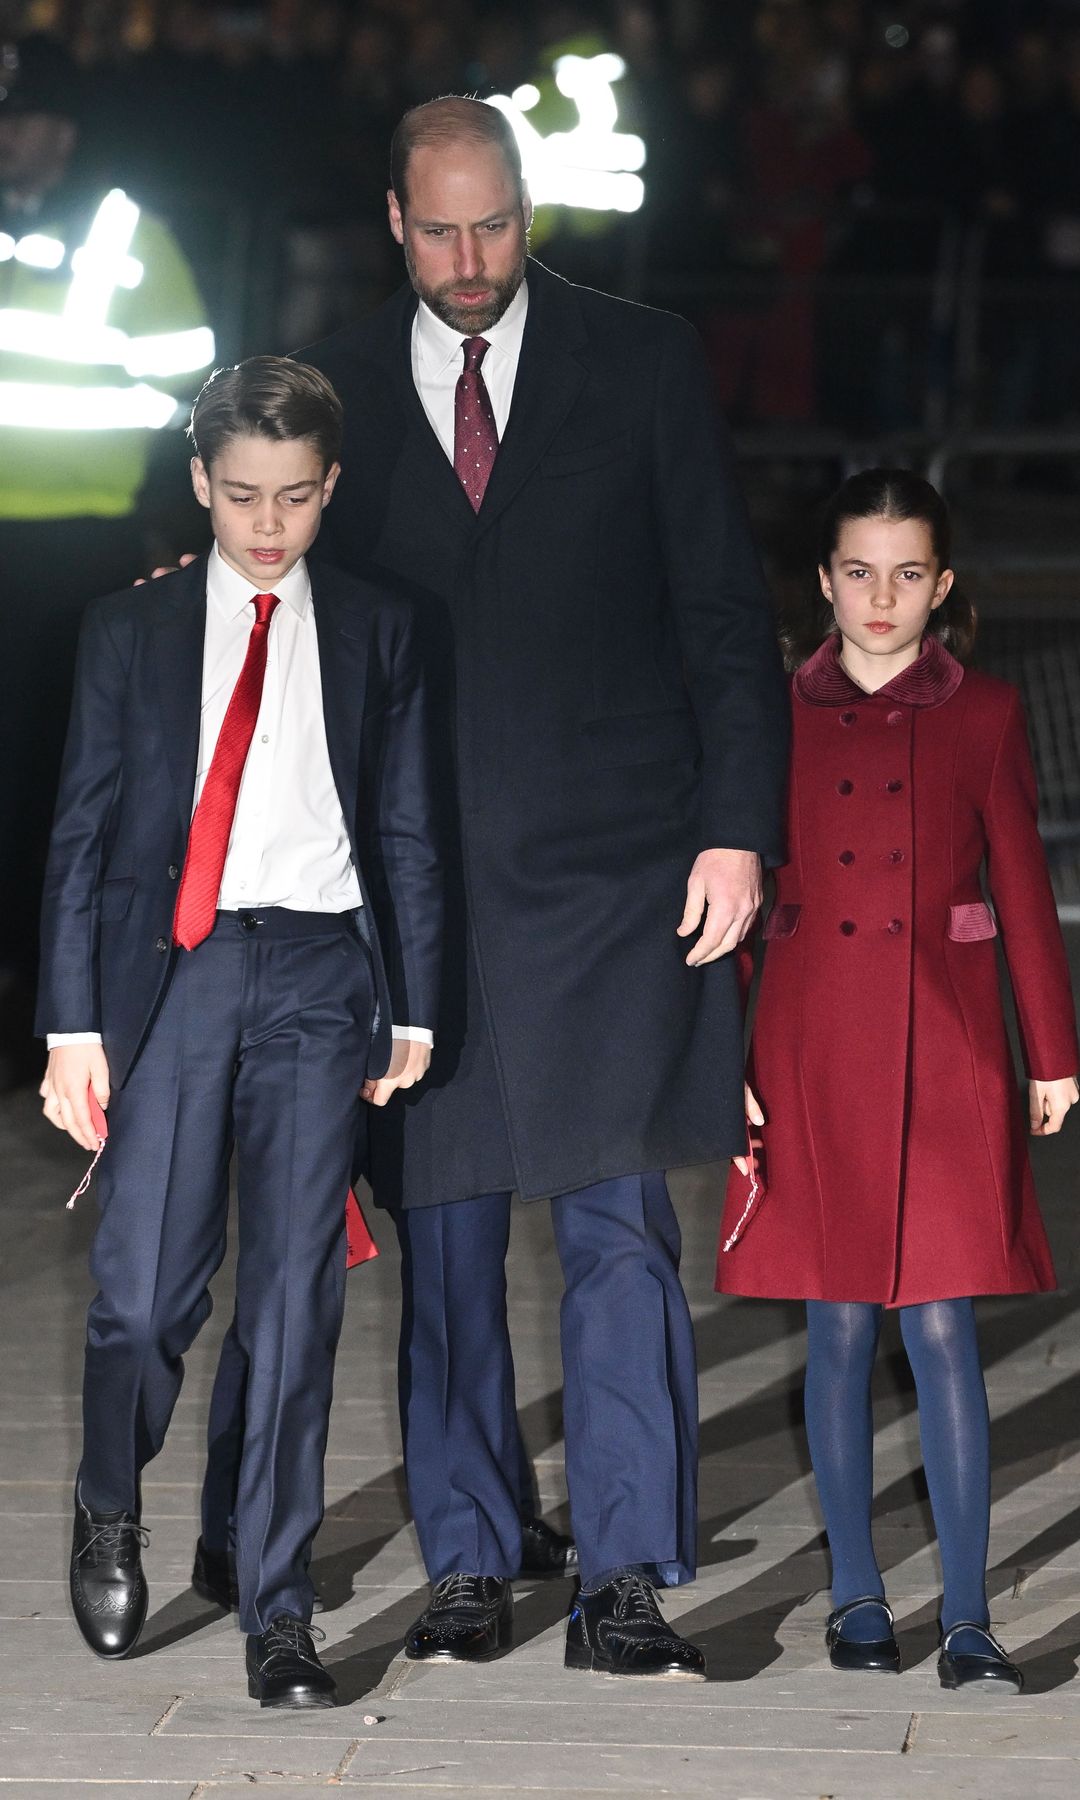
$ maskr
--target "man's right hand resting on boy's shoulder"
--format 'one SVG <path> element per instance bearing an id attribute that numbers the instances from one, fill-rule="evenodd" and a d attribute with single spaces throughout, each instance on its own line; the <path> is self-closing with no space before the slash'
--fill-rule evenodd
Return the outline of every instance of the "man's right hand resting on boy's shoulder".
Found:
<path id="1" fill-rule="evenodd" d="M 39 1090 L 45 1117 L 59 1129 L 67 1132 L 83 1148 L 92 1153 L 98 1150 L 98 1138 L 93 1126 L 87 1091 L 92 1087 L 96 1098 L 103 1109 L 108 1107 L 110 1096 L 110 1079 L 105 1051 L 98 1042 L 57 1045 L 50 1051 L 45 1075 Z"/>

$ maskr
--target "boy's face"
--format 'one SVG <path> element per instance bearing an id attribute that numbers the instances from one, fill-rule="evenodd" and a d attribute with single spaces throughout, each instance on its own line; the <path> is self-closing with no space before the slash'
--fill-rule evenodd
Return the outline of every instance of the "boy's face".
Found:
<path id="1" fill-rule="evenodd" d="M 307 440 L 274 441 L 258 435 L 232 437 L 208 468 L 197 455 L 191 462 L 193 488 L 200 503 L 209 510 L 220 553 L 228 565 L 260 591 L 270 591 L 307 551 L 317 535 L 323 510 L 332 494 L 341 467 L 336 462 L 325 472 L 320 452 Z"/>

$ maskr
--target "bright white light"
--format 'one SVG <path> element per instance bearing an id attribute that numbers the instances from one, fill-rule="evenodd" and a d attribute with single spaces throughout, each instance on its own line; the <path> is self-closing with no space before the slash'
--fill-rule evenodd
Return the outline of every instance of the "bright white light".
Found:
<path id="1" fill-rule="evenodd" d="M 624 60 L 612 53 L 590 58 L 567 54 L 555 63 L 556 86 L 576 106 L 580 121 L 572 130 L 543 136 L 523 114 L 537 102 L 522 103 L 523 88 L 516 89 L 513 96 L 495 95 L 488 101 L 509 119 L 518 141 L 525 178 L 535 205 L 569 205 L 590 210 L 632 212 L 642 207 L 645 184 L 635 172 L 644 166 L 647 147 L 638 135 L 617 132 L 617 102 L 611 85 L 625 74 Z"/>
<path id="2" fill-rule="evenodd" d="M 10 260 L 14 254 L 17 241 L 7 233 L 0 232 L 0 262 Z"/>
<path id="3" fill-rule="evenodd" d="M 71 261 L 73 271 L 76 275 L 85 274 L 91 275 L 111 273 L 117 285 L 129 290 L 135 289 L 141 282 L 145 273 L 144 265 L 139 259 L 129 255 L 122 256 L 110 262 L 108 270 L 95 271 L 93 254 L 86 245 L 74 250 Z"/>
<path id="4" fill-rule="evenodd" d="M 169 424 L 179 409 L 172 397 L 143 383 L 129 387 L 82 387 L 42 383 L 0 382 L 0 425 L 55 430 L 160 429 Z"/>
<path id="5" fill-rule="evenodd" d="M 15 259 L 29 267 L 51 271 L 61 266 L 65 256 L 65 245 L 59 240 L 40 234 L 29 234 L 18 241 L 14 248 Z"/>
<path id="6" fill-rule="evenodd" d="M 104 325 L 118 279 L 117 271 L 125 263 L 139 216 L 139 207 L 119 189 L 113 189 L 103 199 L 92 222 L 83 248 L 87 254 L 80 258 L 80 268 L 74 271 L 64 308 L 65 317 L 84 326 Z"/>
<path id="7" fill-rule="evenodd" d="M 533 83 L 525 83 L 516 88 L 511 97 L 514 104 L 520 111 L 525 112 L 530 110 L 536 106 L 541 98 L 540 90 Z"/>
<path id="8" fill-rule="evenodd" d="M 126 333 L 116 328 L 84 326 L 61 315 L 37 313 L 26 309 L 7 308 L 0 310 L 0 350 L 15 354 L 86 365 L 123 365 L 128 353 L 129 341 Z"/>
<path id="9" fill-rule="evenodd" d="M 190 330 L 131 338 L 123 364 L 131 376 L 148 375 L 164 379 L 180 374 L 192 373 L 205 367 L 213 361 L 215 353 L 215 336 L 209 327 L 197 327 Z"/>

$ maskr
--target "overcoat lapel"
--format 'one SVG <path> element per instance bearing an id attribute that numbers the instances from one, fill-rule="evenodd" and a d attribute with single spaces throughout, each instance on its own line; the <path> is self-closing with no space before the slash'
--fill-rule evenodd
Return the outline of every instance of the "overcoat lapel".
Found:
<path id="1" fill-rule="evenodd" d="M 447 455 L 426 414 L 414 380 L 412 364 L 412 329 L 418 302 L 411 287 L 401 291 L 400 306 L 391 313 L 387 359 L 395 389 L 396 417 L 406 419 L 407 428 L 400 469 L 410 492 L 416 516 L 422 518 L 428 505 L 436 505 L 456 534 L 469 534 L 475 526 L 476 516 Z"/>
<path id="2" fill-rule="evenodd" d="M 368 643 L 360 619 L 343 602 L 335 570 L 313 561 L 309 565 L 318 642 L 325 728 L 331 768 L 350 838 L 354 832 L 357 813 L 362 726 L 368 671 Z"/>
<path id="3" fill-rule="evenodd" d="M 149 591 L 148 604 L 159 609 L 152 633 L 165 751 L 179 811 L 183 843 L 188 837 L 196 778 L 202 702 L 202 678 L 206 612 L 206 579 L 207 559 L 204 555 L 178 573 L 166 596 Z"/>

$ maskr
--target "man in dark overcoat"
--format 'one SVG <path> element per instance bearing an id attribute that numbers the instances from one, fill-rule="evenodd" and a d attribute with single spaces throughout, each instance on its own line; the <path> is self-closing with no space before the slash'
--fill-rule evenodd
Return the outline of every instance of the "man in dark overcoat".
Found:
<path id="1" fill-rule="evenodd" d="M 761 863 L 780 861 L 787 705 L 768 602 L 695 333 L 680 319 L 572 286 L 527 257 L 528 202 L 513 134 L 499 111 L 471 100 L 439 100 L 406 114 L 392 148 L 391 230 L 404 249 L 410 282 L 373 316 L 301 355 L 329 375 L 346 405 L 343 475 L 324 527 L 323 548 L 349 570 L 389 570 L 412 594 L 443 709 L 445 801 L 460 847 L 450 886 L 444 1005 L 425 1086 L 371 1120 L 371 1176 L 377 1200 L 394 1208 L 404 1259 L 401 1403 L 410 1499 L 433 1594 L 405 1642 L 408 1656 L 477 1660 L 511 1640 L 511 1579 L 521 1564 L 517 1433 L 504 1271 L 512 1196 L 549 1201 L 566 1287 L 561 1314 L 567 1478 L 583 1588 L 568 1625 L 567 1663 L 618 1672 L 702 1674 L 704 1658 L 663 1621 L 653 1590 L 695 1573 L 696 1367 L 665 1169 L 729 1156 L 744 1144 L 742 1024 L 731 952 L 760 903 Z"/>

